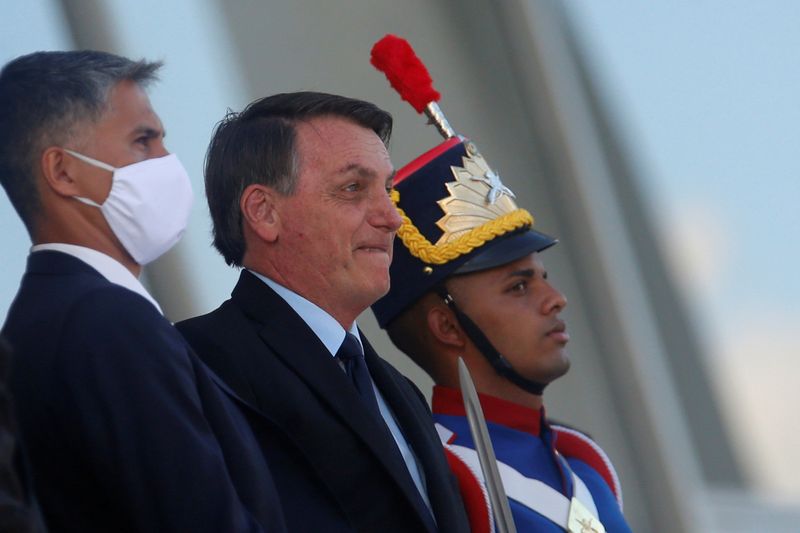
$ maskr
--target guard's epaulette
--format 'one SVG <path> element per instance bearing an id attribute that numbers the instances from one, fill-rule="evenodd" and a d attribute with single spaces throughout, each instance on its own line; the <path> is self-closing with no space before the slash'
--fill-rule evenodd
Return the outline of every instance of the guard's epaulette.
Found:
<path id="1" fill-rule="evenodd" d="M 615 495 L 621 510 L 623 506 L 623 499 L 621 485 L 617 474 L 609 458 L 599 445 L 587 434 L 576 429 L 553 421 L 549 421 L 550 428 L 555 433 L 555 449 L 565 457 L 583 461 L 600 474 Z"/>

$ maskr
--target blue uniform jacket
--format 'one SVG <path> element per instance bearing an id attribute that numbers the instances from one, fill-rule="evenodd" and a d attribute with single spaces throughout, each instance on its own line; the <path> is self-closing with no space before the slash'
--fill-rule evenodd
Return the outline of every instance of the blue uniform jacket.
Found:
<path id="1" fill-rule="evenodd" d="M 613 469 L 602 451 L 587 437 L 577 438 L 577 432 L 570 430 L 554 430 L 547 422 L 542 411 L 534 410 L 496 398 L 479 395 L 497 460 L 512 467 L 524 476 L 542 481 L 568 498 L 573 496 L 572 479 L 557 457 L 556 448 L 564 456 L 571 469 L 586 484 L 597 508 L 600 520 L 608 533 L 631 533 L 622 513 L 621 500 L 614 492 L 620 490 Z M 475 449 L 459 390 L 436 386 L 433 397 L 433 415 L 437 422 L 454 433 L 449 443 Z M 562 528 L 535 511 L 510 498 L 509 503 L 518 532 L 564 532 Z"/>

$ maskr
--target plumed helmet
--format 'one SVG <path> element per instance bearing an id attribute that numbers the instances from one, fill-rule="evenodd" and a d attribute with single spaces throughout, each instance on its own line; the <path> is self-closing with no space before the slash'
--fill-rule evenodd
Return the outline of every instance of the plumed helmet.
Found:
<path id="1" fill-rule="evenodd" d="M 394 182 L 392 198 L 403 220 L 394 243 L 393 260 L 390 271 L 391 287 L 390 292 L 372 306 L 379 325 L 384 328 L 409 306 L 450 276 L 493 268 L 545 249 L 556 243 L 556 239 L 533 229 L 534 220 L 531 214 L 517 206 L 513 192 L 503 185 L 498 174 L 490 167 L 473 142 L 454 133 L 438 105 L 439 93 L 433 89 L 430 76 L 407 42 L 388 34 L 373 47 L 371 63 L 387 75 L 393 87 L 419 112 L 424 112 L 446 140 L 398 170 Z"/>

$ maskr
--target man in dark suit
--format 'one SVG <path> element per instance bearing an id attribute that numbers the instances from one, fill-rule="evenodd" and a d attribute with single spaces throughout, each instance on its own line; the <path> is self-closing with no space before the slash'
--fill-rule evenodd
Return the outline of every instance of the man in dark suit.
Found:
<path id="1" fill-rule="evenodd" d="M 392 124 L 389 114 L 366 102 L 321 93 L 296 93 L 271 96 L 254 102 L 241 113 L 232 113 L 217 127 L 206 158 L 206 192 L 214 225 L 214 243 L 228 264 L 244 268 L 230 299 L 212 313 L 177 324 L 202 359 L 245 399 L 274 423 L 255 425 L 282 499 L 288 526 L 293 531 L 467 531 L 465 511 L 422 396 L 412 384 L 378 356 L 355 325 L 355 318 L 388 290 L 393 237 L 401 221 L 390 199 L 393 170 L 386 147 Z"/>
<path id="2" fill-rule="evenodd" d="M 50 531 L 108 532 L 203 531 L 284 531 L 285 527 L 274 484 L 247 419 L 260 416 L 242 403 L 193 353 L 137 279 L 143 265 L 169 249 L 183 234 L 192 200 L 190 181 L 176 157 L 167 153 L 163 143 L 164 130 L 144 91 L 160 65 L 99 52 L 41 52 L 17 58 L 0 71 L 0 180 L 35 243 L 20 288 L 2 330 L 16 352 L 11 384 L 24 446 L 31 465 L 34 487 Z"/>

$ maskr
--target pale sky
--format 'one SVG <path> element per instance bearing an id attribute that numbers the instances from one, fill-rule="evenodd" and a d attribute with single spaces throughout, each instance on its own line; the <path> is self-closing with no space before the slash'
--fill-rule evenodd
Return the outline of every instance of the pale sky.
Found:
<path id="1" fill-rule="evenodd" d="M 705 1 L 642 2 L 631 0 L 567 0 L 610 105 L 640 171 L 647 202 L 651 206 L 673 268 L 691 306 L 694 324 L 708 353 L 712 375 L 748 470 L 759 488 L 767 493 L 800 503 L 800 453 L 800 429 L 796 407 L 800 402 L 800 387 L 796 387 L 800 350 L 800 284 L 798 280 L 800 211 L 796 204 L 800 198 L 800 1 Z"/>

